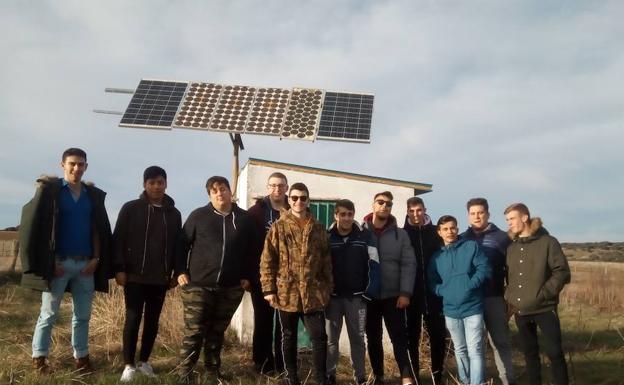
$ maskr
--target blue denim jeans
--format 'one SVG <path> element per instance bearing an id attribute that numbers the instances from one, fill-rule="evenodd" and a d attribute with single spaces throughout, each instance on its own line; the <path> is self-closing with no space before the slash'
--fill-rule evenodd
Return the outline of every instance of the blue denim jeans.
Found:
<path id="1" fill-rule="evenodd" d="M 483 313 L 459 319 L 449 317 L 445 317 L 447 329 L 449 330 L 454 346 L 459 379 L 462 384 L 480 385 L 485 382 L 484 330 L 484 322 Z"/>
<path id="2" fill-rule="evenodd" d="M 60 262 L 64 271 L 63 276 L 52 278 L 50 292 L 42 292 L 42 301 L 40 313 L 34 332 L 32 346 L 33 351 L 32 357 L 48 356 L 51 337 L 52 328 L 58 316 L 60 305 L 65 291 L 68 286 L 72 296 L 73 305 L 72 328 L 72 344 L 75 358 L 80 358 L 88 355 L 88 332 L 94 288 L 94 282 L 93 275 L 82 275 L 81 271 L 89 261 L 78 261 L 71 259 L 67 259 Z"/>

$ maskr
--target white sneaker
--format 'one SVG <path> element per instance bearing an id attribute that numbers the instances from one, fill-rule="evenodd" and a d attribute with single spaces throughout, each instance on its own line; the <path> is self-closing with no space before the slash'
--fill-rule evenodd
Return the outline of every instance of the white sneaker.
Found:
<path id="1" fill-rule="evenodd" d="M 125 366 L 124 370 L 120 379 L 120 382 L 129 382 L 133 380 L 136 374 L 136 368 L 131 366 Z"/>
<path id="2" fill-rule="evenodd" d="M 157 377 L 156 376 L 154 372 L 153 368 L 149 363 L 145 362 L 139 362 L 137 368 L 138 371 L 147 376 L 153 378 Z"/>

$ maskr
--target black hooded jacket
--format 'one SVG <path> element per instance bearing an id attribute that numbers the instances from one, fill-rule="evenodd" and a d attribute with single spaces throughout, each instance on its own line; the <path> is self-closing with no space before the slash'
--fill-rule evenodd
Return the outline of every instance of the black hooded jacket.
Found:
<path id="1" fill-rule="evenodd" d="M 403 228 L 409 236 L 413 248 L 417 263 L 417 275 L 414 286 L 413 301 L 419 307 L 421 312 L 427 314 L 431 311 L 437 312 L 441 312 L 442 308 L 442 303 L 439 297 L 430 294 L 426 287 L 426 280 L 425 275 L 432 255 L 442 247 L 443 243 L 437 232 L 436 226 L 430 223 L 425 224 L 421 226 L 414 226 L 409 223 L 408 217 L 406 217 Z"/>
<path id="2" fill-rule="evenodd" d="M 280 216 L 280 212 L 272 208 L 269 196 L 265 196 L 264 198 L 258 199 L 252 207 L 248 210 L 248 214 L 252 217 L 256 232 L 256 241 L 254 244 L 250 262 L 252 274 L 252 284 L 260 290 L 260 274 L 259 272 L 260 258 L 263 251 L 266 235 L 272 224 L 278 220 Z M 284 207 L 287 211 L 290 207 L 285 196 Z"/>
<path id="3" fill-rule="evenodd" d="M 113 235 L 114 243 L 113 269 L 115 273 L 120 272 L 126 272 L 128 281 L 138 283 L 167 285 L 172 276 L 175 261 L 182 252 L 181 214 L 175 207 L 174 199 L 165 194 L 161 207 L 155 207 L 149 203 L 146 193 L 144 191 L 138 199 L 127 202 L 120 210 Z"/>
<path id="4" fill-rule="evenodd" d="M 250 263 L 256 239 L 255 230 L 252 219 L 246 211 L 240 208 L 236 204 L 232 204 L 232 211 L 227 215 L 221 215 L 211 203 L 205 206 L 194 210 L 187 219 L 183 227 L 186 254 L 177 260 L 176 275 L 188 274 L 192 285 L 208 287 L 233 287 L 239 285 L 241 279 L 251 280 Z"/>

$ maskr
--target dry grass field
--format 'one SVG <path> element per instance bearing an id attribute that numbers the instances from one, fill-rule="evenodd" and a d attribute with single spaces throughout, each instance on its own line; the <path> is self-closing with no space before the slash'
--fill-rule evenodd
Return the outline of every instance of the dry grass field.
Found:
<path id="1" fill-rule="evenodd" d="M 40 299 L 39 294 L 25 290 L 16 285 L 17 277 L 0 275 L 0 384 L 116 384 L 123 367 L 121 352 L 121 333 L 124 314 L 122 291 L 115 287 L 109 295 L 97 295 L 94 305 L 91 326 L 91 353 L 97 370 L 91 374 L 76 373 L 72 369 L 70 337 L 71 300 L 67 299 L 63 301 L 61 317 L 54 330 L 51 361 L 54 372 L 51 376 L 40 377 L 33 374 L 30 368 L 30 345 Z M 560 310 L 565 346 L 572 383 L 580 385 L 599 384 L 607 385 L 624 384 L 624 285 L 624 264 L 599 262 L 571 262 L 573 281 L 562 293 Z M 171 373 L 176 364 L 176 353 L 182 337 L 182 307 L 176 290 L 170 292 L 161 318 L 160 332 L 153 356 L 153 363 L 159 377 L 157 384 L 174 384 L 176 379 Z M 257 377 L 251 369 L 251 348 L 236 343 L 230 334 L 224 353 L 224 366 L 236 377 L 232 384 L 277 384 L 277 379 L 269 377 Z M 521 354 L 514 352 L 514 364 L 521 385 L 526 383 Z M 349 360 L 345 358 L 341 363 L 339 382 L 346 383 L 350 380 Z M 446 382 L 453 385 L 454 359 L 449 354 L 447 361 L 449 372 Z M 309 358 L 303 354 L 301 376 L 305 376 L 309 367 Z M 488 375 L 494 377 L 496 372 L 492 358 L 488 355 Z M 386 367 L 396 376 L 395 365 L 389 356 Z M 547 358 L 544 358 L 544 379 L 548 382 Z M 151 383 L 144 378 L 134 383 L 143 384 Z M 499 383 L 497 379 L 491 378 L 489 384 Z M 427 357 L 426 347 L 422 346 L 423 356 Z M 515 332 L 512 343 L 517 346 Z M 427 369 L 426 357 L 422 368 Z M 431 384 L 426 378 L 423 384 Z"/>

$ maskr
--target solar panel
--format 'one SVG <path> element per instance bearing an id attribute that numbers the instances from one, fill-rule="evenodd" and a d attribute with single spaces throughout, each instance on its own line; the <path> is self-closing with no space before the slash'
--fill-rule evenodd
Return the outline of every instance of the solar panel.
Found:
<path id="1" fill-rule="evenodd" d="M 374 96 L 370 94 L 360 94 L 326 91 L 320 89 L 300 88 L 289 89 L 196 82 L 180 82 L 143 79 L 139 84 L 120 122 L 120 126 L 149 128 L 168 129 L 172 127 L 234 133 L 256 134 L 276 136 L 286 139 L 314 140 L 316 139 L 370 142 L 370 133 Z"/>
<path id="2" fill-rule="evenodd" d="M 183 82 L 148 80 L 143 79 L 139 84 L 120 122 L 120 126 L 166 129 L 171 129 L 172 124 L 176 113 L 189 83 Z"/>
<path id="3" fill-rule="evenodd" d="M 281 137 L 286 138 L 311 140 L 315 140 L 324 95 L 324 91 L 319 89 L 294 88 L 292 92 L 285 121 L 282 128 Z"/>
<path id="4" fill-rule="evenodd" d="M 259 88 L 256 93 L 250 115 L 245 128 L 245 133 L 253 134 L 276 135 L 280 135 L 281 131 L 286 115 L 291 92 L 287 89 L 275 88 Z"/>
<path id="5" fill-rule="evenodd" d="M 223 86 L 211 83 L 191 83 L 184 97 L 184 101 L 180 107 L 177 115 L 175 119 L 174 127 L 202 129 L 208 129 L 213 112 L 216 110 L 221 90 Z"/>
<path id="6" fill-rule="evenodd" d="M 374 96 L 369 94 L 358 94 L 327 91 L 325 95 L 324 103 L 317 136 L 318 139 L 327 140 L 339 140 L 365 142 L 370 142 L 370 136 Z"/>

